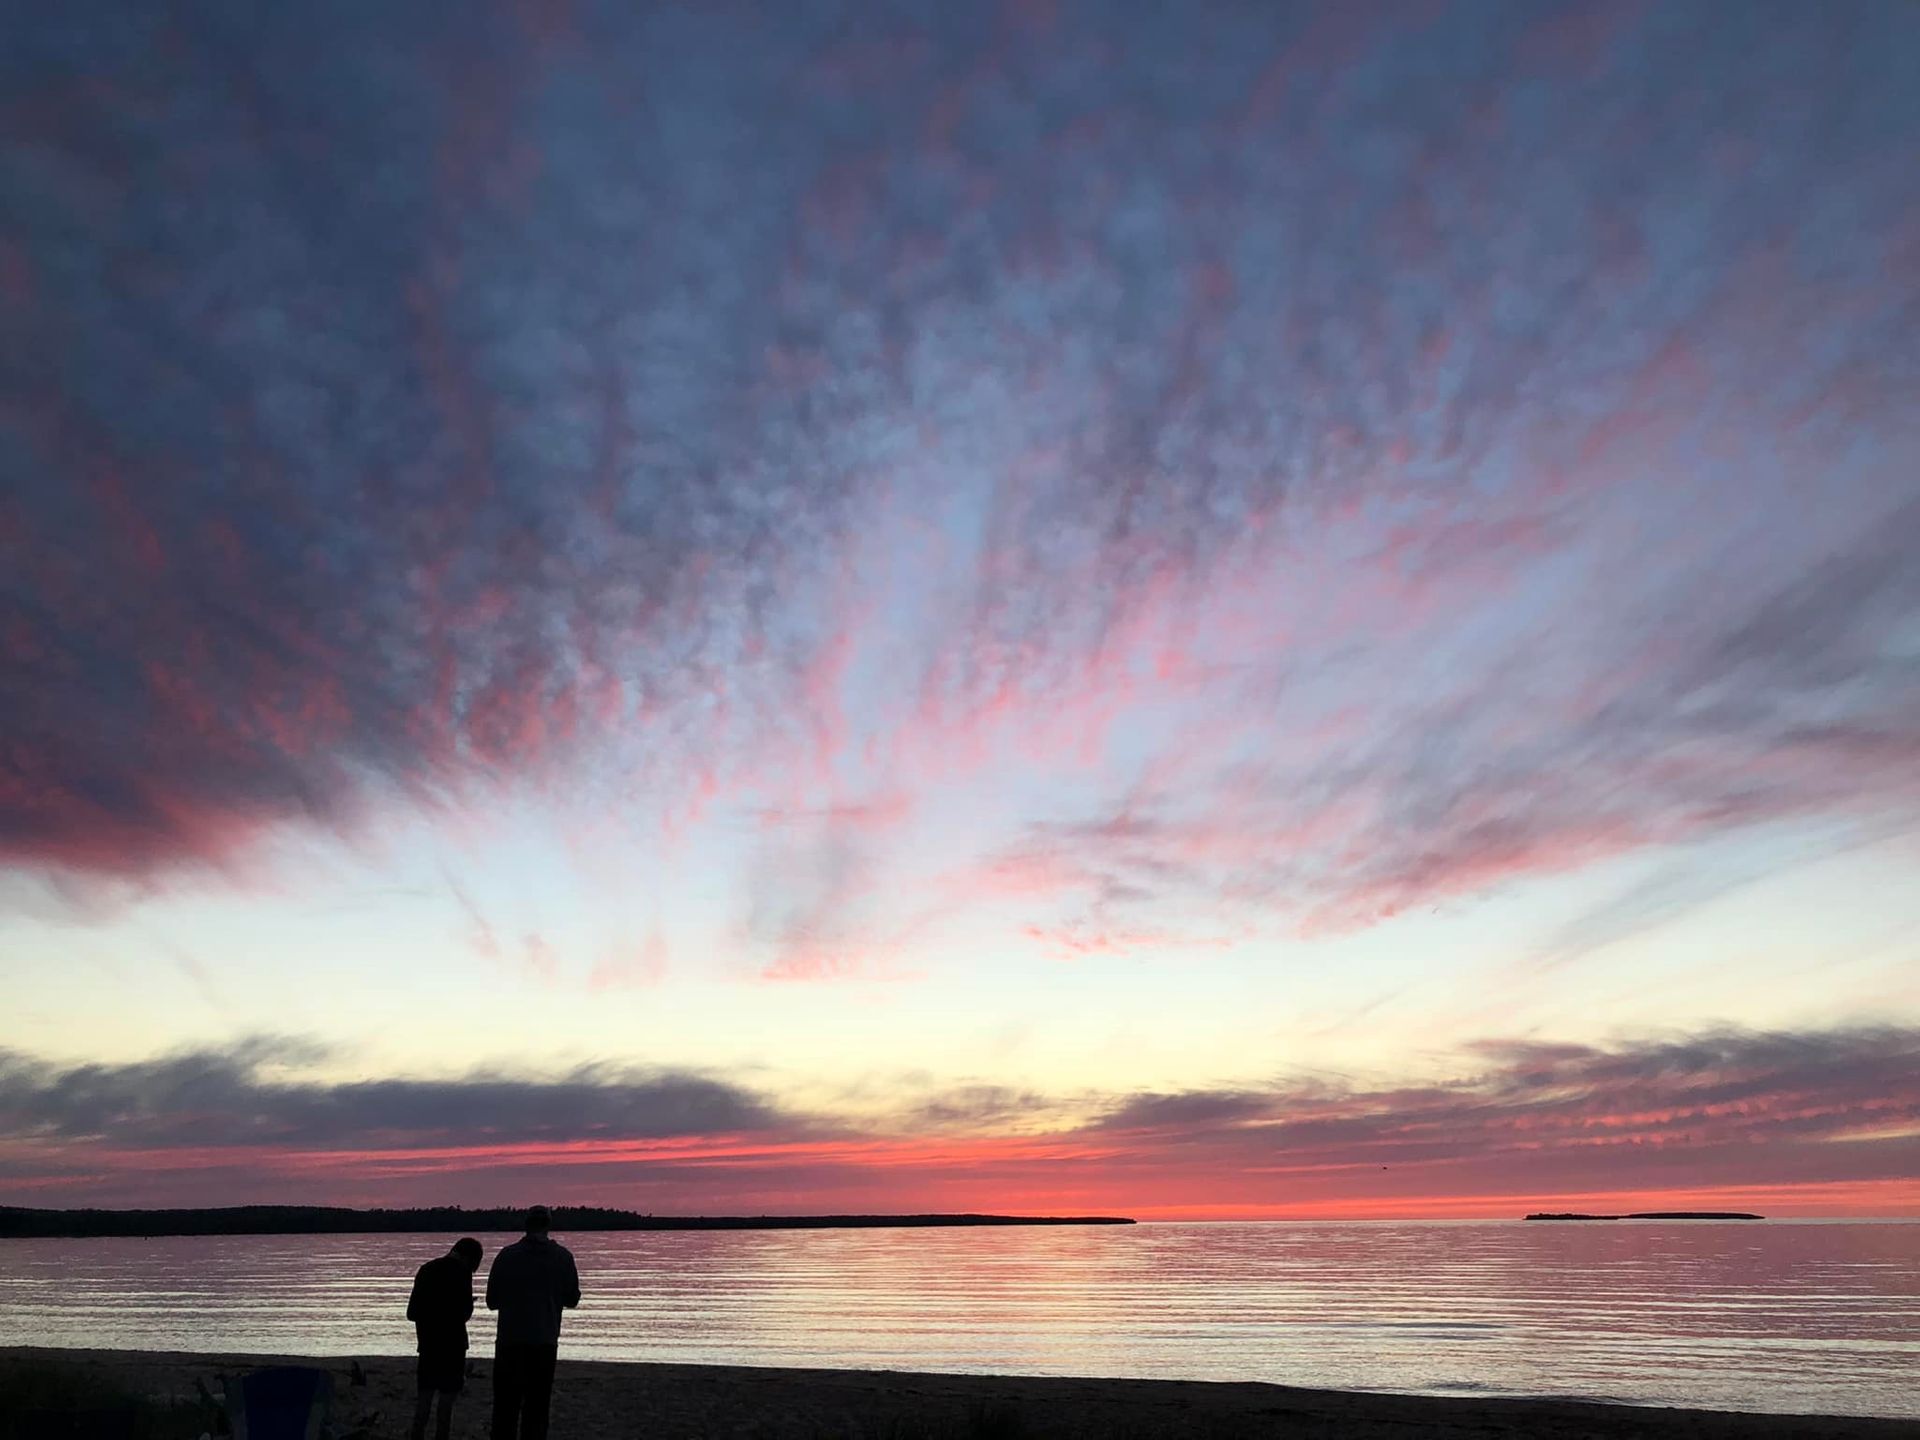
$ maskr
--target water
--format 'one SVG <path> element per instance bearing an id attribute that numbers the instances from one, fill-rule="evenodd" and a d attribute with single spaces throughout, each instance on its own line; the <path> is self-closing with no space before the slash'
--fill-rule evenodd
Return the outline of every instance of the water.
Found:
<path id="1" fill-rule="evenodd" d="M 586 1358 L 974 1372 L 1174 1377 L 1413 1392 L 1554 1395 L 1749 1410 L 1920 1416 L 1920 1222 L 1519 1223 L 1515 1222 L 1168 1224 L 1091 1228 L 618 1233 L 571 1235 L 587 1299 L 567 1324 L 563 1353 Z M 452 1237 L 380 1235 L 0 1241 L 0 1343 L 334 1355 L 412 1352 L 404 1308 L 413 1270 Z M 477 1352 L 491 1350 L 484 1311 L 473 1325 Z M 490 1258 L 506 1236 L 482 1236 Z"/>

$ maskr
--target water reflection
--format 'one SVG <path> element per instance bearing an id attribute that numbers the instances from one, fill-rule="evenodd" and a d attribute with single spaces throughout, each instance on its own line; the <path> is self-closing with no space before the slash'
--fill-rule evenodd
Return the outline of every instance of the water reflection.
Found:
<path id="1" fill-rule="evenodd" d="M 1879 1414 L 1920 1414 L 1910 1383 L 1920 1349 L 1920 1223 L 1528 1224 L 1498 1223 L 1163 1225 L 1095 1229 L 729 1232 L 569 1235 L 588 1294 L 567 1325 L 569 1355 L 699 1362 L 1267 1380 L 1291 1384 L 1418 1391 L 1587 1395 L 1668 1404 Z M 330 1236 L 4 1242 L 0 1247 L 0 1342 L 301 1353 L 406 1353 L 412 1346 L 403 1308 L 414 1267 L 444 1247 L 443 1236 Z M 490 1349 L 490 1327 L 475 1323 L 476 1350 Z M 513 1236 L 483 1236 L 489 1255 Z"/>

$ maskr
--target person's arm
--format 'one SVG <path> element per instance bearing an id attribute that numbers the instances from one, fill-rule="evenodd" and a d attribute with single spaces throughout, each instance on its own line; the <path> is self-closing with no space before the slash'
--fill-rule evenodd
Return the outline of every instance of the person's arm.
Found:
<path id="1" fill-rule="evenodd" d="M 485 1291 L 485 1304 L 489 1310 L 498 1310 L 501 1297 L 499 1259 L 497 1255 L 495 1262 L 490 1266 Z"/>
<path id="2" fill-rule="evenodd" d="M 460 1318 L 464 1322 L 472 1317 L 475 1306 L 474 1293 L 472 1284 L 469 1280 L 465 1286 Z"/>
<path id="3" fill-rule="evenodd" d="M 415 1276 L 407 1307 L 407 1319 L 411 1322 L 418 1322 L 422 1317 L 423 1296 L 422 1291 L 422 1280 L 426 1272 L 423 1266 Z"/>
<path id="4" fill-rule="evenodd" d="M 566 1289 L 563 1298 L 563 1303 L 566 1308 L 576 1308 L 580 1302 L 581 1296 L 577 1267 L 570 1250 L 566 1255 Z"/>

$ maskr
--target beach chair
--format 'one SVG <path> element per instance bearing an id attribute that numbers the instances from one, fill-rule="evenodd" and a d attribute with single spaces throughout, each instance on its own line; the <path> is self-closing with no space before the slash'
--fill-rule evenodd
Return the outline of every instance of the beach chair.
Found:
<path id="1" fill-rule="evenodd" d="M 257 1370 L 243 1377 L 224 1380 L 226 1407 L 235 1440 L 321 1440 L 329 1418 L 332 1396 L 332 1376 L 324 1369 L 299 1366 L 278 1366 Z"/>

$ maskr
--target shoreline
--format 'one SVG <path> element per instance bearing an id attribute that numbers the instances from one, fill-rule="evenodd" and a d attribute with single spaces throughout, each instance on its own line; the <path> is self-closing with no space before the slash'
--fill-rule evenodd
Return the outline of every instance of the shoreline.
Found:
<path id="1" fill-rule="evenodd" d="M 1689 1436 L 1712 1440 L 1887 1440 L 1916 1433 L 1913 1419 L 1722 1412 L 1550 1398 L 1464 1397 L 1305 1389 L 1257 1382 L 1047 1377 L 679 1364 L 566 1358 L 563 1340 L 553 1406 L 554 1435 L 562 1440 L 635 1440 L 642 1435 L 766 1437 L 770 1440 L 918 1440 L 961 1440 L 965 1437 L 1253 1437 L 1273 1434 L 1366 1440 L 1415 1435 L 1445 1437 L 1536 1436 L 1554 1440 Z M 339 1432 L 373 1437 L 405 1433 L 413 1401 L 413 1359 L 403 1356 L 318 1357 L 0 1346 L 0 1396 L 22 1375 L 55 1369 L 74 1377 L 85 1394 L 129 1393 L 191 1405 L 198 1383 L 219 1394 L 219 1378 L 270 1364 L 305 1364 L 327 1369 L 334 1378 L 334 1421 Z M 492 1356 L 476 1349 L 453 1431 L 455 1440 L 479 1440 L 487 1431 Z M 356 1362 L 367 1384 L 350 1383 Z M 0 1437 L 11 1433 L 0 1408 Z"/>
<path id="2" fill-rule="evenodd" d="M 276 1205 L 159 1209 L 58 1209 L 0 1206 L 0 1239 L 223 1237 L 271 1235 L 520 1233 L 524 1211 L 510 1208 L 418 1207 L 394 1209 Z M 656 1215 L 604 1207 L 554 1206 L 554 1229 L 567 1233 L 854 1229 L 924 1229 L 1087 1226 L 1129 1226 L 1138 1223 L 1130 1217 L 1093 1215 L 1059 1216 L 1010 1215 L 978 1212 L 834 1213 L 815 1215 Z"/>

